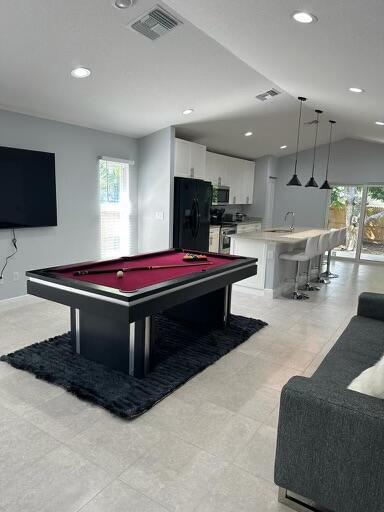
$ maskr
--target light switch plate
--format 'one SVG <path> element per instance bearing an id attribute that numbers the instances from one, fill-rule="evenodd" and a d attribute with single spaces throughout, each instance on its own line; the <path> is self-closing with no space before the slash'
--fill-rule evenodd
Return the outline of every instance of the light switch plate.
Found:
<path id="1" fill-rule="evenodd" d="M 160 220 L 164 220 L 164 212 L 162 211 L 158 211 L 156 212 L 155 213 L 155 219 Z"/>

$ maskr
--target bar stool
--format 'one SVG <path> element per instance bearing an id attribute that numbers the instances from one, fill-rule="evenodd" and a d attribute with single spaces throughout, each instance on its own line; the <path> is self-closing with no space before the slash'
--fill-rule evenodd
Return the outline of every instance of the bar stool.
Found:
<path id="1" fill-rule="evenodd" d="M 279 258 L 288 261 L 296 261 L 296 268 L 295 287 L 293 295 L 293 300 L 300 300 L 307 299 L 310 297 L 307 295 L 299 292 L 300 262 L 309 262 L 308 268 L 307 283 L 305 283 L 310 285 L 310 274 L 311 260 L 316 254 L 319 238 L 319 236 L 307 239 L 306 246 L 304 250 L 298 250 L 280 254 Z"/>
<path id="2" fill-rule="evenodd" d="M 315 281 L 319 283 L 326 284 L 330 284 L 330 280 L 326 277 L 322 275 L 323 258 L 324 258 L 325 253 L 328 249 L 330 241 L 330 233 L 325 233 L 321 235 L 320 236 L 318 248 L 319 256 L 318 270 L 317 277 Z"/>
<path id="3" fill-rule="evenodd" d="M 331 253 L 332 249 L 333 249 L 339 245 L 339 243 L 340 229 L 331 230 L 329 234 L 329 241 L 327 257 L 327 265 L 326 270 L 322 275 L 322 277 L 324 277 L 328 279 L 331 278 L 336 278 L 340 277 L 337 274 L 333 274 L 330 270 L 331 257 Z"/>
<path id="4" fill-rule="evenodd" d="M 343 228 L 338 231 L 340 231 L 338 239 L 338 246 L 342 245 L 345 246 L 346 244 L 347 232 L 347 228 Z"/>
<path id="5" fill-rule="evenodd" d="M 307 273 L 307 279 L 306 283 L 301 290 L 308 291 L 319 291 L 320 288 L 311 284 L 312 259 L 319 255 L 319 247 L 320 235 L 307 240 L 306 252 L 308 246 L 308 254 L 310 254 L 310 258 L 308 262 Z"/>

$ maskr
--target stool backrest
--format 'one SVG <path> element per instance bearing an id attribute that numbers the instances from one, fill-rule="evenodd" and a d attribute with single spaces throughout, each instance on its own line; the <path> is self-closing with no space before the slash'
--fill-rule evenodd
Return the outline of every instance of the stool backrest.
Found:
<path id="1" fill-rule="evenodd" d="M 339 230 L 338 245 L 346 245 L 346 238 L 347 228 L 343 228 Z"/>
<path id="2" fill-rule="evenodd" d="M 330 239 L 329 248 L 332 249 L 338 246 L 339 244 L 339 232 L 342 230 L 332 230 L 330 233 Z"/>
<path id="3" fill-rule="evenodd" d="M 318 254 L 318 245 L 320 237 L 320 235 L 318 236 L 312 237 L 307 239 L 305 250 L 305 253 L 310 259 Z"/>
<path id="4" fill-rule="evenodd" d="M 328 249 L 329 245 L 330 235 L 329 233 L 327 233 L 320 235 L 320 237 L 318 247 L 318 255 L 323 255 Z"/>

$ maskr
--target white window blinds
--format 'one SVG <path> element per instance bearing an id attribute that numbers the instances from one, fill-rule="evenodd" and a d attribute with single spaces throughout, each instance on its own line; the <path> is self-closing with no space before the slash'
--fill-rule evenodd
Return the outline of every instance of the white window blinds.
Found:
<path id="1" fill-rule="evenodd" d="M 101 231 L 101 257 L 106 258 L 137 254 L 137 182 L 135 169 L 132 162 L 102 157 L 99 161 L 100 199 Z"/>

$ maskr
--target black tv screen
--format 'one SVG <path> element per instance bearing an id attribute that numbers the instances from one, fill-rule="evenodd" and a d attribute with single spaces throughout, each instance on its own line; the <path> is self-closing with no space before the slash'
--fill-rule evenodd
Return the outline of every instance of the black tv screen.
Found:
<path id="1" fill-rule="evenodd" d="M 55 155 L 51 153 L 4 147 L 0 147 L 0 228 L 17 228 L 47 226 L 57 226 L 56 190 L 55 177 Z"/>

